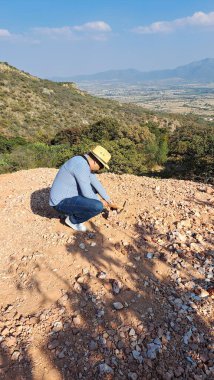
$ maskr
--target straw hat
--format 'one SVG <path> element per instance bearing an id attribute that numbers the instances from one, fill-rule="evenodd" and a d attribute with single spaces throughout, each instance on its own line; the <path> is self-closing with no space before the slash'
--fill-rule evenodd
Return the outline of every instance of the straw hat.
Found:
<path id="1" fill-rule="evenodd" d="M 111 155 L 106 149 L 101 146 L 97 145 L 94 149 L 90 151 L 91 154 L 96 157 L 96 158 L 102 165 L 108 169 L 109 169 L 108 163 L 111 157 Z"/>

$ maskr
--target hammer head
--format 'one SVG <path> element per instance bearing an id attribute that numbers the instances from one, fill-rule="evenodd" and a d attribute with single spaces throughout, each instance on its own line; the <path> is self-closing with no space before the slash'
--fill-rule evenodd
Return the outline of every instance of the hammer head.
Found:
<path id="1" fill-rule="evenodd" d="M 120 214 L 124 209 L 126 204 L 126 200 L 125 200 L 123 205 L 121 209 L 119 210 L 117 210 L 117 214 Z"/>

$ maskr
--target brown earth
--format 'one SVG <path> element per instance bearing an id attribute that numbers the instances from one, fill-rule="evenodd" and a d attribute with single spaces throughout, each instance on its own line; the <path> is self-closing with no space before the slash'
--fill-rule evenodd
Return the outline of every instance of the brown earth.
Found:
<path id="1" fill-rule="evenodd" d="M 186 181 L 156 179 L 127 175 L 101 174 L 100 178 L 112 199 L 121 206 L 126 202 L 124 210 L 119 214 L 114 210 L 100 215 L 85 224 L 90 228 L 88 233 L 76 233 L 64 224 L 64 220 L 48 204 L 49 190 L 57 170 L 43 168 L 0 175 L 0 214 L 1 224 L 0 237 L 1 241 L 0 264 L 0 379 L 8 380 L 109 379 L 192 379 L 199 380 L 214 378 L 214 350 L 211 329 L 213 314 L 212 296 L 213 290 L 213 208 L 214 200 L 212 186 Z"/>

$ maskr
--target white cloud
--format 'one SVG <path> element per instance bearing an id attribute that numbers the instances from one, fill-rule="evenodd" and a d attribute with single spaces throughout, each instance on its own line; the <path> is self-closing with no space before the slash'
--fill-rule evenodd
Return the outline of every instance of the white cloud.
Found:
<path id="1" fill-rule="evenodd" d="M 214 12 L 207 13 L 201 12 L 195 12 L 192 16 L 188 16 L 183 18 L 176 19 L 171 21 L 161 21 L 155 22 L 147 26 L 139 26 L 133 29 L 133 32 L 141 34 L 145 34 L 164 33 L 171 32 L 177 29 L 188 26 L 203 27 L 214 27 Z"/>
<path id="2" fill-rule="evenodd" d="M 73 29 L 77 31 L 85 31 L 106 32 L 110 32 L 111 30 L 111 29 L 110 25 L 103 21 L 96 21 L 94 22 L 89 22 L 78 26 L 74 26 Z"/>
<path id="3" fill-rule="evenodd" d="M 33 28 L 32 30 L 34 33 L 56 39 L 63 38 L 71 40 L 80 39 L 85 37 L 100 40 L 105 40 L 106 33 L 110 32 L 112 27 L 103 21 L 95 21 L 93 22 L 89 22 L 81 25 L 71 26 L 66 26 L 53 28 L 49 27 L 41 27 Z"/>
<path id="4" fill-rule="evenodd" d="M 22 33 L 22 34 L 11 33 L 9 30 L 5 29 L 0 29 L 0 42 L 5 40 L 9 43 L 24 43 L 34 45 L 39 44 L 40 42 L 38 39 L 32 38 L 33 37 L 29 34 Z"/>
<path id="5" fill-rule="evenodd" d="M 3 37 L 10 37 L 11 35 L 11 33 L 6 29 L 0 29 L 0 38 Z"/>
<path id="6" fill-rule="evenodd" d="M 94 21 L 92 22 L 88 22 L 81 25 L 70 26 L 54 27 L 38 27 L 32 28 L 26 32 L 18 34 L 12 33 L 6 29 L 0 29 L 0 41 L 6 39 L 11 43 L 18 43 L 39 44 L 46 38 L 56 40 L 64 40 L 73 41 L 77 40 L 90 39 L 100 41 L 106 41 L 112 29 L 111 29 L 110 25 L 103 21 Z"/>
<path id="7" fill-rule="evenodd" d="M 47 27 L 43 27 L 33 28 L 33 32 L 36 34 L 43 35 L 50 37 L 56 38 L 57 37 L 62 37 L 69 38 L 69 39 L 73 38 L 73 33 L 71 27 L 65 26 L 64 27 L 54 28 Z"/>

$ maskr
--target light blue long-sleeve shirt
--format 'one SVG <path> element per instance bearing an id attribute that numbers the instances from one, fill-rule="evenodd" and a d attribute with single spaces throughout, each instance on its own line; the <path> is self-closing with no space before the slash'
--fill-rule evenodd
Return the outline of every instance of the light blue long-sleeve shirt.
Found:
<path id="1" fill-rule="evenodd" d="M 99 199 L 96 193 L 100 194 L 103 199 L 110 202 L 110 198 L 101 184 L 96 175 L 92 173 L 89 165 L 87 161 L 81 156 L 75 156 L 64 163 L 59 170 L 54 180 L 50 193 L 49 203 L 51 206 L 55 206 L 61 201 L 66 198 L 71 198 L 80 195 L 88 198 L 95 199 Z"/>

